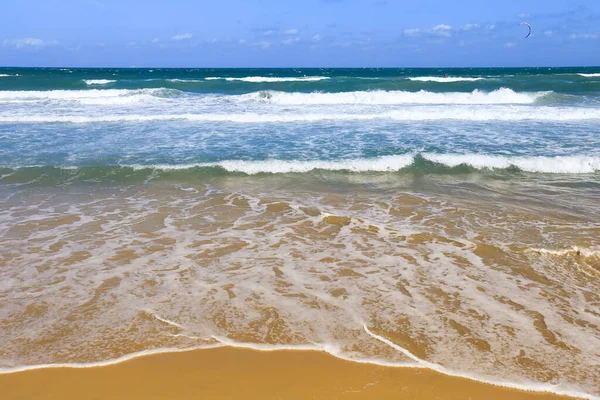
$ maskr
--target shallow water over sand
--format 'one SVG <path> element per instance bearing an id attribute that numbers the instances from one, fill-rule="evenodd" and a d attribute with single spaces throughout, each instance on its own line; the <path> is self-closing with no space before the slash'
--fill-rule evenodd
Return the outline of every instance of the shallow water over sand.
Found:
<path id="1" fill-rule="evenodd" d="M 299 177 L 293 176 L 220 177 L 196 184 L 167 183 L 129 186 L 81 185 L 58 187 L 3 186 L 0 210 L 0 294 L 1 366 L 6 369 L 50 363 L 93 363 L 149 349 L 194 347 L 229 342 L 279 346 L 296 345 L 328 351 L 342 358 L 411 365 L 422 363 L 483 380 L 558 384 L 568 389 L 600 394 L 599 357 L 600 333 L 600 208 L 594 200 L 599 191 L 592 186 L 578 191 L 576 198 L 565 181 L 542 186 L 534 180 L 478 182 L 477 176 L 344 175 Z"/>

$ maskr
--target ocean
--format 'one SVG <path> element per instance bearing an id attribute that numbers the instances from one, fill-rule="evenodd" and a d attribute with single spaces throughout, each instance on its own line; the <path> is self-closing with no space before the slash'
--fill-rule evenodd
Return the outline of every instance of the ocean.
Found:
<path id="1" fill-rule="evenodd" d="M 350 69 L 156 69 L 0 68 L 0 337 L 0 369 L 6 372 L 57 364 L 85 366 L 99 365 L 146 353 L 220 346 L 325 351 L 340 358 L 383 365 L 412 366 L 505 386 L 594 398 L 600 390 L 600 68 Z"/>

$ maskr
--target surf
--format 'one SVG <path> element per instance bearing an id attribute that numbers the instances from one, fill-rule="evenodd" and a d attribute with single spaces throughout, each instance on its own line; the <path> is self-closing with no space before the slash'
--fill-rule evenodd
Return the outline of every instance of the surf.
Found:
<path id="1" fill-rule="evenodd" d="M 244 101 L 288 105 L 329 105 L 346 104 L 385 105 L 408 104 L 532 104 L 544 97 L 552 94 L 552 92 L 520 93 L 506 87 L 488 92 L 476 90 L 470 92 L 432 92 L 423 90 L 415 92 L 405 91 L 389 91 L 379 90 L 329 93 L 317 92 L 308 93 L 296 92 L 264 91 L 251 93 L 230 98 L 234 101 Z"/>
<path id="2" fill-rule="evenodd" d="M 272 77 L 252 76 L 247 77 L 206 77 L 205 80 L 210 81 L 222 80 L 230 82 L 236 81 L 254 83 L 265 83 L 288 82 L 315 82 L 324 80 L 328 80 L 331 78 L 322 76 L 294 77 Z"/>

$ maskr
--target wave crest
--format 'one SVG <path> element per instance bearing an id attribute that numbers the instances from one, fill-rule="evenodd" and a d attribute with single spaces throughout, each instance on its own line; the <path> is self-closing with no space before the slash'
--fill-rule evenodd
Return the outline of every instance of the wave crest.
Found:
<path id="1" fill-rule="evenodd" d="M 208 77 L 204 79 L 209 81 L 214 80 L 237 81 L 255 83 L 264 83 L 287 82 L 311 82 L 331 79 L 329 77 L 319 76 L 292 77 L 270 77 L 253 76 L 249 77 Z"/>
<path id="2" fill-rule="evenodd" d="M 392 105 L 397 104 L 533 104 L 539 99 L 554 92 L 519 93 L 507 88 L 502 88 L 491 92 L 485 92 L 477 90 L 470 92 L 458 92 L 440 93 L 421 90 L 417 92 L 401 91 L 364 91 L 329 93 L 316 92 L 308 93 L 294 92 L 262 91 L 231 97 L 235 101 L 252 101 L 283 105 L 356 104 Z"/>
<path id="3" fill-rule="evenodd" d="M 50 170 L 71 171 L 75 177 L 90 179 L 97 177 L 113 178 L 121 174 L 129 175 L 132 171 L 179 171 L 202 172 L 211 175 L 219 174 L 219 170 L 229 173 L 242 173 L 247 175 L 270 174 L 306 173 L 317 170 L 322 171 L 360 173 L 374 173 L 423 171 L 434 174 L 443 174 L 466 173 L 477 171 L 501 171 L 512 172 L 511 169 L 516 169 L 524 172 L 554 174 L 587 174 L 600 172 L 600 158 L 586 155 L 546 157 L 508 156 L 500 156 L 481 154 L 456 154 L 410 153 L 408 154 L 366 158 L 331 160 L 287 160 L 275 159 L 250 161 L 240 160 L 227 160 L 215 162 L 180 164 L 155 164 L 109 165 L 101 167 L 84 166 L 42 167 L 19 167 L 6 172 L 1 179 L 25 170 L 37 170 L 42 175 L 52 175 Z M 26 178 L 31 179 L 32 173 L 25 173 Z M 114 171 L 122 169 L 121 173 Z"/>
<path id="4" fill-rule="evenodd" d="M 89 80 L 84 80 L 84 82 L 88 85 L 103 85 L 112 83 L 116 82 L 116 80 L 100 79 L 91 79 Z"/>
<path id="5" fill-rule="evenodd" d="M 471 82 L 475 81 L 484 80 L 484 78 L 479 77 L 475 78 L 467 77 L 438 77 L 428 76 L 426 77 L 409 77 L 408 79 L 412 81 L 427 82 L 451 83 L 454 82 Z"/>
<path id="6" fill-rule="evenodd" d="M 0 116 L 0 122 L 11 123 L 87 123 L 120 122 L 188 121 L 201 123 L 206 122 L 241 123 L 305 123 L 329 121 L 341 122 L 386 120 L 393 121 L 494 121 L 553 121 L 560 122 L 600 120 L 600 109 L 590 109 L 567 107 L 535 107 L 490 106 L 483 109 L 475 107 L 452 107 L 424 106 L 377 113 L 278 113 L 268 114 L 247 112 L 243 113 L 156 114 L 127 114 L 123 113 L 95 115 L 19 115 L 9 114 Z M 97 99 L 83 99 L 79 101 L 89 104 L 121 104 L 131 101 L 139 101 L 145 97 L 131 99 L 127 98 Z"/>
<path id="7" fill-rule="evenodd" d="M 100 89 L 78 90 L 61 90 L 39 91 L 0 91 L 0 102 L 4 102 L 15 103 L 33 101 L 74 101 L 82 104 L 93 105 L 118 105 L 136 103 L 155 99 L 175 97 L 179 96 L 183 93 L 175 89 L 159 88 L 151 89 L 139 89 L 135 90 L 119 89 Z"/>

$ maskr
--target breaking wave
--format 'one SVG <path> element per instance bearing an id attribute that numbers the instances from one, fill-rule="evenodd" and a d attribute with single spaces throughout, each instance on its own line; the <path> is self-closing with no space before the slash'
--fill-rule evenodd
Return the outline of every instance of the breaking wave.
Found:
<path id="1" fill-rule="evenodd" d="M 119 105 L 136 103 L 140 102 L 181 96 L 182 92 L 174 89 L 158 88 L 151 89 L 139 89 L 135 90 L 119 89 L 101 89 L 79 90 L 61 90 L 39 91 L 0 91 L 0 102 L 8 103 L 53 101 L 71 101 L 89 105 Z"/>
<path id="2" fill-rule="evenodd" d="M 438 93 L 421 90 L 417 92 L 399 91 L 385 91 L 381 90 L 333 93 L 327 93 L 315 92 L 311 93 L 264 91 L 237 96 L 236 100 L 247 101 L 255 101 L 275 104 L 296 105 L 325 104 L 532 104 L 542 97 L 552 94 L 552 92 L 518 93 L 508 88 L 502 88 L 491 92 L 487 92 L 476 90 L 464 93 L 460 92 Z"/>
<path id="3" fill-rule="evenodd" d="M 305 161 L 283 160 L 248 161 L 223 161 L 216 163 L 208 163 L 180 166 L 157 165 L 151 167 L 162 170 L 177 169 L 186 169 L 194 167 L 220 167 L 229 172 L 239 172 L 250 175 L 262 173 L 303 173 L 316 170 L 362 172 L 395 172 L 411 166 L 421 169 L 420 159 L 434 163 L 447 168 L 454 168 L 460 166 L 466 166 L 479 170 L 489 170 L 515 168 L 525 172 L 567 174 L 576 174 L 593 173 L 600 170 L 600 157 L 582 156 L 534 157 L 504 156 L 473 154 L 445 154 L 423 153 L 418 155 L 410 154 L 362 159 L 353 159 L 330 161 Z M 137 165 L 134 169 L 147 168 L 147 166 Z"/>
<path id="4" fill-rule="evenodd" d="M 434 77 L 428 76 L 430 77 L 413 77 L 407 78 L 412 81 L 427 82 L 438 82 L 442 83 L 459 82 L 470 82 L 477 81 L 485 79 L 480 77 L 476 78 L 460 77 Z"/>
<path id="5" fill-rule="evenodd" d="M 0 116 L 0 122 L 11 123 L 85 123 L 174 121 L 179 120 L 197 122 L 250 123 L 305 123 L 325 121 L 372 121 L 379 120 L 402 121 L 438 121 L 442 120 L 455 121 L 552 121 L 559 122 L 600 120 L 600 109 L 568 107 L 491 106 L 484 108 L 475 106 L 469 107 L 416 106 L 398 110 L 375 113 L 276 113 L 271 114 L 252 112 L 237 113 L 161 114 L 127 114 L 123 113 L 94 115 L 17 115 L 9 114 Z M 151 97 L 134 97 L 132 98 L 93 99 L 84 99 L 80 101 L 90 104 L 108 103 L 113 104 L 121 104 L 131 101 L 139 101 L 143 99 L 151 99 Z"/>
<path id="6" fill-rule="evenodd" d="M 116 80 L 100 79 L 91 79 L 89 80 L 84 80 L 84 82 L 88 85 L 103 85 L 112 83 L 116 82 Z"/>
<path id="7" fill-rule="evenodd" d="M 256 83 L 262 83 L 285 82 L 311 82 L 331 79 L 328 77 L 319 76 L 297 77 L 268 77 L 252 76 L 250 77 L 243 77 L 239 78 L 235 77 L 208 77 L 204 80 L 217 80 L 234 81 L 238 81 Z"/>
<path id="8" fill-rule="evenodd" d="M 146 182 L 150 180 L 173 179 L 184 181 L 223 176 L 230 174 L 252 175 L 267 174 L 304 174 L 318 171 L 325 174 L 366 173 L 395 173 L 406 174 L 421 173 L 445 175 L 449 174 L 496 173 L 514 174 L 519 172 L 553 174 L 592 174 L 600 171 L 600 157 L 584 156 L 542 157 L 497 156 L 478 154 L 445 154 L 421 153 L 369 158 L 334 160 L 284 160 L 276 159 L 255 161 L 229 160 L 214 162 L 179 164 L 145 164 L 90 166 L 47 166 L 9 167 L 0 168 L 0 183 L 10 183 L 61 184 L 83 182 Z"/>

